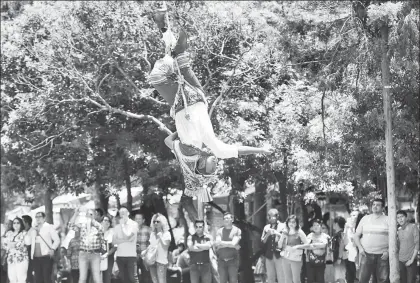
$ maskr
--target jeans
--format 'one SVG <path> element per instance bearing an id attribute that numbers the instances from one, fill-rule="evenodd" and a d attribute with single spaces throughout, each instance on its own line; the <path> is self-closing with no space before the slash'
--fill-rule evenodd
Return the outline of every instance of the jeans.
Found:
<path id="1" fill-rule="evenodd" d="M 35 273 L 35 282 L 52 283 L 52 278 L 53 264 L 53 260 L 50 256 L 46 256 L 44 257 L 34 257 L 33 260 L 33 269 Z"/>
<path id="2" fill-rule="evenodd" d="M 150 273 L 152 280 L 153 283 L 166 283 L 167 281 L 167 269 L 168 265 L 167 264 L 155 263 L 154 265 L 150 266 Z"/>
<path id="3" fill-rule="evenodd" d="M 377 283 L 386 283 L 388 279 L 389 275 L 389 263 L 388 259 L 384 260 L 381 260 L 382 254 L 372 254 L 366 253 L 366 256 L 362 256 L 361 262 L 359 283 L 369 283 L 370 279 L 373 274 L 376 274 Z"/>
<path id="4" fill-rule="evenodd" d="M 137 258 L 135 257 L 121 257 L 117 256 L 116 261 L 118 266 L 119 272 L 119 276 L 123 283 L 136 283 L 136 278 L 138 282 L 137 273 Z"/>
<path id="5" fill-rule="evenodd" d="M 281 258 L 276 259 L 278 258 L 273 257 L 273 259 L 269 259 L 267 258 L 265 259 L 267 275 L 267 282 L 270 283 L 275 283 L 277 278 L 277 283 L 286 283 L 284 280 L 283 264 L 282 263 L 283 259 Z"/>
<path id="6" fill-rule="evenodd" d="M 212 283 L 211 263 L 206 263 L 204 264 L 191 264 L 190 271 L 190 275 L 191 283 Z"/>
<path id="7" fill-rule="evenodd" d="M 79 273 L 80 271 L 79 283 L 86 283 L 88 271 L 90 266 L 90 268 L 91 274 L 93 278 L 93 282 L 96 283 L 101 283 L 102 281 L 101 277 L 100 264 L 100 254 L 98 253 L 94 253 L 82 251 L 80 251 L 79 254 Z"/>
<path id="8" fill-rule="evenodd" d="M 28 260 L 24 260 L 24 261 L 16 263 L 10 264 L 9 262 L 8 267 L 8 274 L 9 282 L 12 283 L 26 283 L 28 266 L 29 263 Z"/>
<path id="9" fill-rule="evenodd" d="M 108 266 L 107 270 L 106 270 L 102 272 L 102 277 L 103 283 L 111 283 L 112 276 L 112 272 L 114 263 L 114 255 L 110 255 L 112 256 L 108 256 Z"/>
<path id="10" fill-rule="evenodd" d="M 72 283 L 77 283 L 79 282 L 80 272 L 79 274 L 79 269 L 72 269 L 71 272 Z"/>
<path id="11" fill-rule="evenodd" d="M 290 283 L 301 283 L 301 279 L 302 261 L 292 261 L 288 259 L 283 259 L 282 264 L 283 262 L 283 270 L 285 278 L 285 282 Z"/>
<path id="12" fill-rule="evenodd" d="M 231 260 L 225 261 L 221 259 L 218 260 L 218 270 L 220 278 L 220 283 L 237 283 L 238 281 L 239 258 L 235 259 Z"/>
<path id="13" fill-rule="evenodd" d="M 306 271 L 307 283 L 324 283 L 325 281 L 325 272 L 326 264 L 319 265 L 315 265 L 309 262 L 306 262 Z"/>
<path id="14" fill-rule="evenodd" d="M 415 259 L 411 265 L 407 267 L 405 264 L 407 262 L 399 262 L 400 272 L 400 283 L 415 283 L 416 281 L 417 274 L 418 270 L 417 265 L 417 259 Z"/>
<path id="15" fill-rule="evenodd" d="M 350 260 L 345 260 L 346 272 L 346 279 L 347 283 L 354 283 L 356 279 L 356 266 L 355 262 L 349 261 Z"/>

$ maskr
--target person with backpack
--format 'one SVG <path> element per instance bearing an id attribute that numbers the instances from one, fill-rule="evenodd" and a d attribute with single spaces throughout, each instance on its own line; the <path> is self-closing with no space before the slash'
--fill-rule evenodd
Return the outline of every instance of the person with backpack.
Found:
<path id="1" fill-rule="evenodd" d="M 306 250 L 306 269 L 307 283 L 325 283 L 324 276 L 326 265 L 327 246 L 329 242 L 329 236 L 322 232 L 322 221 L 318 219 L 314 219 L 312 222 L 311 233 L 307 235 L 308 244 L 304 246 Z"/>

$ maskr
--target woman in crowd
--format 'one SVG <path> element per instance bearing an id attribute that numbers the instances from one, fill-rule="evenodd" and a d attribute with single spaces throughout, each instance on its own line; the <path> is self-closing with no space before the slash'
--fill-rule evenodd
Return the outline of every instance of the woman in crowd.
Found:
<path id="1" fill-rule="evenodd" d="M 326 265 L 326 250 L 329 239 L 328 235 L 322 232 L 322 223 L 320 219 L 315 219 L 312 223 L 311 233 L 307 237 L 309 243 L 305 247 L 307 251 L 306 260 L 307 279 L 307 283 L 325 283 L 324 276 Z"/>
<path id="2" fill-rule="evenodd" d="M 156 247 L 156 262 L 150 268 L 150 272 L 152 279 L 153 283 L 166 283 L 167 269 L 169 261 L 168 260 L 168 251 L 171 240 L 171 235 L 169 231 L 169 225 L 166 217 L 159 213 L 152 216 L 151 225 L 152 232 L 150 236 L 150 246 Z"/>
<path id="3" fill-rule="evenodd" d="M 298 218 L 294 215 L 290 215 L 286 221 L 286 228 L 283 232 L 281 237 L 279 241 L 279 245 L 283 250 L 282 254 L 284 258 L 283 262 L 283 270 L 285 277 L 285 282 L 292 283 L 300 283 L 301 279 L 300 280 L 302 265 L 302 257 L 304 245 L 308 243 L 305 233 L 300 229 L 299 222 Z"/>
<path id="4" fill-rule="evenodd" d="M 106 214 L 103 218 L 102 224 L 104 229 L 104 238 L 106 242 L 108 247 L 107 248 L 108 251 L 106 255 L 108 261 L 108 265 L 107 270 L 103 271 L 102 276 L 103 274 L 103 283 L 111 283 L 113 266 L 114 264 L 114 254 L 117 248 L 113 245 L 112 241 L 113 235 L 113 230 L 112 226 L 113 220 L 111 216 Z"/>
<path id="5" fill-rule="evenodd" d="M 29 262 L 28 252 L 26 246 L 29 242 L 29 239 L 26 235 L 26 233 L 22 219 L 17 217 L 13 220 L 12 225 L 12 229 L 6 233 L 4 241 L 4 247 L 7 253 L 7 270 L 8 276 L 10 283 L 26 283 L 28 266 Z"/>

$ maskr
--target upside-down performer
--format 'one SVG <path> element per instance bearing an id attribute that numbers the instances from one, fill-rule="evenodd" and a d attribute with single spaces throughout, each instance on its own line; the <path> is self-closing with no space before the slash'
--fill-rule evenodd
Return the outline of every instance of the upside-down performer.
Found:
<path id="1" fill-rule="evenodd" d="M 166 18 L 166 10 L 162 10 L 154 15 L 154 19 L 163 34 L 163 39 L 165 42 L 165 51 L 166 55 L 155 63 L 154 67 L 149 76 L 149 80 L 159 93 L 171 106 L 170 115 L 175 119 L 175 123 L 179 139 L 182 144 L 200 150 L 203 148 L 203 143 L 217 157 L 223 159 L 232 158 L 236 158 L 240 155 L 255 154 L 266 154 L 271 152 L 267 149 L 254 147 L 227 144 L 218 139 L 214 132 L 208 112 L 208 106 L 203 88 L 196 76 L 192 70 L 188 51 L 186 51 L 188 47 L 187 39 L 188 37 L 185 31 L 181 30 L 178 35 L 178 39 L 173 35 L 168 25 Z"/>

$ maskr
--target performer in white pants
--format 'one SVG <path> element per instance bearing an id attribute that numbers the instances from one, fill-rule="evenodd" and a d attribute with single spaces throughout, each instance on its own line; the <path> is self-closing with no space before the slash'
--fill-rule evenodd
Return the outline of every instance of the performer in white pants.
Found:
<path id="1" fill-rule="evenodd" d="M 173 35 L 165 20 L 165 14 L 161 11 L 155 15 L 155 20 L 163 34 L 163 38 L 166 45 L 166 56 L 156 62 L 153 69 L 150 74 L 149 79 L 150 83 L 156 88 L 159 93 L 171 106 L 171 115 L 175 120 L 178 136 L 181 143 L 202 150 L 203 144 L 209 148 L 216 157 L 224 159 L 229 158 L 236 158 L 240 155 L 264 153 L 271 153 L 266 149 L 253 147 L 230 145 L 223 142 L 215 136 L 208 112 L 207 102 L 205 96 L 203 88 L 191 68 L 191 64 L 188 51 L 187 35 L 183 30 L 180 31 L 177 40 Z"/>

